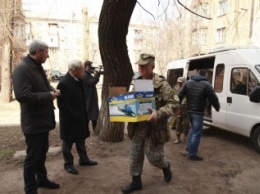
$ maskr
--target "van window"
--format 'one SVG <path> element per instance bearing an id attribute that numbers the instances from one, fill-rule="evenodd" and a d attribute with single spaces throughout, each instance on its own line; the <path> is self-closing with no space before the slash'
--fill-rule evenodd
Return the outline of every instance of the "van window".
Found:
<path id="1" fill-rule="evenodd" d="M 231 84 L 230 88 L 231 92 L 236 94 L 243 95 L 248 95 L 252 89 L 253 88 L 258 85 L 259 85 L 259 82 L 254 74 L 250 69 L 244 68 L 233 68 L 231 74 Z"/>
<path id="2" fill-rule="evenodd" d="M 183 77 L 183 75 L 184 69 L 182 68 L 178 68 L 180 69 L 169 69 L 167 73 L 167 80 L 171 87 L 174 87 L 176 85 L 178 77 Z"/>
<path id="3" fill-rule="evenodd" d="M 252 89 L 256 86 L 259 86 L 259 82 L 256 77 L 251 70 L 249 73 L 249 93 L 250 93 Z"/>
<path id="4" fill-rule="evenodd" d="M 215 92 L 219 93 L 222 92 L 223 88 L 224 76 L 224 72 L 225 68 L 224 64 L 218 64 L 216 68 L 215 79 L 215 83 L 214 83 L 215 85 L 214 86 Z"/>

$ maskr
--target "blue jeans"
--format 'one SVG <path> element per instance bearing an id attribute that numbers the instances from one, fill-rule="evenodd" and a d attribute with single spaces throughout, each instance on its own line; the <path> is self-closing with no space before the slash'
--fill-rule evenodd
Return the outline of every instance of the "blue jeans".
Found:
<path id="1" fill-rule="evenodd" d="M 188 116 L 191 124 L 191 128 L 188 139 L 187 143 L 187 147 L 189 151 L 188 152 L 189 157 L 192 156 L 197 155 L 199 145 L 203 130 L 203 114 L 188 113 Z"/>

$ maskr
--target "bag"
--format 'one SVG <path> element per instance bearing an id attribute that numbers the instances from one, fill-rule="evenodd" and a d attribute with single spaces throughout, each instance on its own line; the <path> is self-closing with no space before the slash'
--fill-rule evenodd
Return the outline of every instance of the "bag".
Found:
<path id="1" fill-rule="evenodd" d="M 249 94 L 249 98 L 251 102 L 259 103 L 260 101 L 260 86 L 256 86 L 256 88 L 255 86 Z"/>

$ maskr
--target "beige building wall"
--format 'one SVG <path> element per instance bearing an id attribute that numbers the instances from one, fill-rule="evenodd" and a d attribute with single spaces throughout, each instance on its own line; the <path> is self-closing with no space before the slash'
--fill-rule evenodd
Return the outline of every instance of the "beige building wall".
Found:
<path id="1" fill-rule="evenodd" d="M 201 55 L 209 52 L 213 49 L 227 47 L 241 46 L 243 47 L 257 45 L 259 44 L 258 38 L 260 33 L 259 28 L 259 19 L 256 18 L 259 17 L 259 0 L 234 0 L 194 0 L 190 7 L 193 11 L 201 15 L 206 17 L 211 18 L 210 20 L 199 17 L 191 13 L 189 18 L 191 25 L 188 29 L 190 36 L 190 45 L 187 45 L 189 50 L 190 51 L 186 57 L 197 55 Z"/>
<path id="2" fill-rule="evenodd" d="M 84 42 L 82 34 L 83 28 L 81 21 L 72 18 L 70 19 L 60 19 L 50 18 L 40 17 L 42 18 L 27 16 L 26 21 L 26 43 L 28 47 L 32 40 L 37 39 L 45 41 L 49 46 L 49 53 L 50 57 L 46 62 L 44 66 L 45 69 L 56 69 L 64 71 L 68 70 L 67 69 L 67 65 L 69 60 L 76 59 L 82 59 L 83 49 L 82 50 Z"/>

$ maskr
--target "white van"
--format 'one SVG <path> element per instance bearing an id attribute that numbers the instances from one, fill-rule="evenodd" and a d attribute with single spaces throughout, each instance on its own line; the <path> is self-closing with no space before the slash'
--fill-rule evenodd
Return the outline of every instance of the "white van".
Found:
<path id="1" fill-rule="evenodd" d="M 189 80 L 191 75 L 196 74 L 199 69 L 207 69 L 209 74 L 208 80 L 212 85 L 219 99 L 220 105 L 220 111 L 217 113 L 213 107 L 206 108 L 204 119 L 204 124 L 208 126 L 213 126 L 219 128 L 245 136 L 250 137 L 251 143 L 259 154 L 260 152 L 260 104 L 256 103 L 250 102 L 248 95 L 253 87 L 260 85 L 260 49 L 252 48 L 254 49 L 241 49 L 232 49 L 215 52 L 205 55 L 170 62 L 167 66 L 167 79 L 172 87 L 176 84 L 178 77 L 182 76 Z"/>

